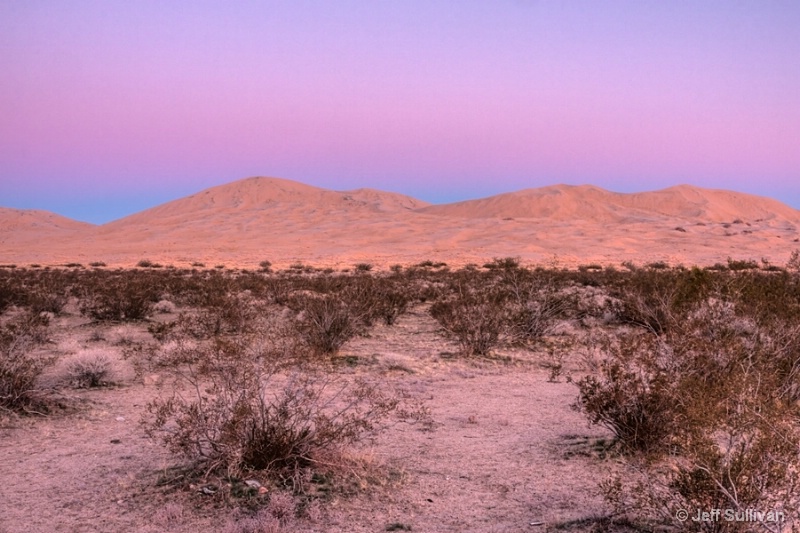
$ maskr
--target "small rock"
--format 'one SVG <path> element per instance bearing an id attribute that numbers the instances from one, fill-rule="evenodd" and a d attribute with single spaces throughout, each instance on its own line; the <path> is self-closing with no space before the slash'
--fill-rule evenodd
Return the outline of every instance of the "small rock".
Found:
<path id="1" fill-rule="evenodd" d="M 125 420 L 126 419 L 122 416 L 117 416 L 116 419 L 116 421 L 120 422 L 124 422 Z"/>
<path id="2" fill-rule="evenodd" d="M 258 489 L 262 487 L 262 486 L 258 481 L 253 479 L 249 479 L 244 481 L 245 485 L 246 485 L 251 488 Z"/>
<path id="3" fill-rule="evenodd" d="M 262 495 L 267 493 L 268 491 L 268 489 L 266 487 L 262 486 L 258 488 L 258 494 Z"/>
<path id="4" fill-rule="evenodd" d="M 206 486 L 201 487 L 200 492 L 206 495 L 211 495 L 215 494 L 218 490 L 218 488 L 212 485 L 206 485 Z"/>
<path id="5" fill-rule="evenodd" d="M 156 374 L 152 374 L 143 377 L 143 384 L 147 386 L 148 385 L 157 385 L 161 383 L 162 379 L 160 375 Z"/>
<path id="6" fill-rule="evenodd" d="M 111 438 L 110 443 L 115 444 L 120 444 L 121 442 L 121 440 L 119 439 L 112 439 Z"/>

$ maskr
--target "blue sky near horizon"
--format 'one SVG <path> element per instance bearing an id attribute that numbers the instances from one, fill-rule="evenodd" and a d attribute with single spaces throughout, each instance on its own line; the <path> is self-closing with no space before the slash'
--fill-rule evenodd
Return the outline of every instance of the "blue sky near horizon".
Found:
<path id="1" fill-rule="evenodd" d="M 619 192 L 649 191 L 683 183 L 770 196 L 800 209 L 800 2 L 791 0 L 673 2 L 620 0 L 563 2 L 539 0 L 388 1 L 140 1 L 0 2 L 0 175 L 0 207 L 47 209 L 81 221 L 104 222 L 220 184 L 255 175 L 282 177 L 337 190 L 368 187 L 403 193 L 437 204 L 558 183 L 591 184 Z"/>

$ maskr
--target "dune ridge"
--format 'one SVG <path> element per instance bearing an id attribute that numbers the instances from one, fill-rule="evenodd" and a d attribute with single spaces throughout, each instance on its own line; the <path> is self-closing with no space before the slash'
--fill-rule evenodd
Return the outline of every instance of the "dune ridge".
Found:
<path id="1" fill-rule="evenodd" d="M 665 217 L 684 219 L 697 222 L 724 222 L 738 219 L 765 219 L 783 218 L 793 221 L 800 221 L 800 212 L 773 199 L 725 190 L 708 189 L 686 185 L 680 185 L 656 191 L 633 193 L 615 193 L 590 185 L 573 186 L 567 185 L 556 185 L 502 194 L 481 199 L 425 207 L 419 211 L 431 214 L 469 218 L 496 218 L 503 217 L 526 218 L 544 218 L 563 221 L 584 220 L 600 223 L 646 221 Z"/>
<path id="2" fill-rule="evenodd" d="M 371 189 L 334 191 L 280 178 L 253 177 L 217 186 L 99 226 L 74 221 L 53 213 L 0 208 L 0 263 L 52 263 L 101 261 L 116 266 L 131 266 L 143 258 L 183 267 L 198 261 L 251 268 L 266 258 L 277 265 L 301 262 L 336 268 L 367 260 L 378 265 L 407 264 L 433 258 L 457 265 L 511 255 L 532 263 L 559 263 L 566 266 L 587 262 L 614 264 L 624 261 L 666 260 L 676 264 L 711 264 L 732 257 L 764 258 L 780 264 L 797 245 L 800 211 L 772 199 L 736 192 L 681 185 L 657 191 L 637 193 L 614 193 L 592 185 L 556 185 L 437 206 L 400 194 Z"/>

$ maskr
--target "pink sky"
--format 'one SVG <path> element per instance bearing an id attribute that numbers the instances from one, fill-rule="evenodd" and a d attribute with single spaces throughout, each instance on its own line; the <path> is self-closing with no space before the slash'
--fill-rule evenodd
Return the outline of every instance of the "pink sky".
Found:
<path id="1" fill-rule="evenodd" d="M 432 202 L 445 202 L 558 183 L 589 183 L 617 191 L 649 190 L 683 183 L 769 195 L 800 209 L 800 3 L 793 0 L 674 2 L 636 1 L 405 1 L 141 2 L 136 1 L 0 2 L 0 206 L 48 209 L 81 220 L 104 222 L 213 185 L 253 175 L 279 176 L 333 189 L 371 187 L 406 193 Z"/>

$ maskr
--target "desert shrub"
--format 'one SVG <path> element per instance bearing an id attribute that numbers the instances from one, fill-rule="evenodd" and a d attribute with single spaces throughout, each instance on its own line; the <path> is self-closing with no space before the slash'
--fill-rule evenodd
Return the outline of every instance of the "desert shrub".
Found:
<path id="1" fill-rule="evenodd" d="M 260 307 L 252 299 L 241 296 L 228 294 L 220 297 L 201 309 L 195 317 L 196 326 L 195 336 L 199 338 L 206 338 L 219 335 L 231 335 L 244 333 L 252 329 L 260 311 Z"/>
<path id="2" fill-rule="evenodd" d="M 621 322 L 643 328 L 653 333 L 660 335 L 680 328 L 685 314 L 694 306 L 705 299 L 715 288 L 715 281 L 710 272 L 695 268 L 686 271 L 678 270 L 669 271 L 661 270 L 637 270 L 626 275 L 623 279 L 615 280 L 609 288 L 611 296 L 616 299 L 609 304 L 610 309 Z"/>
<path id="3" fill-rule="evenodd" d="M 410 296 L 403 290 L 399 287 L 382 286 L 377 295 L 378 299 L 375 309 L 375 314 L 381 318 L 386 325 L 393 325 L 399 316 L 403 314 L 407 311 L 410 300 Z"/>
<path id="4" fill-rule="evenodd" d="M 513 257 L 507 257 L 503 258 L 494 258 L 492 262 L 484 264 L 483 268 L 491 270 L 499 269 L 502 270 L 516 269 L 520 267 L 520 259 Z"/>
<path id="5" fill-rule="evenodd" d="M 160 314 L 171 314 L 176 313 L 177 309 L 176 305 L 172 302 L 166 299 L 162 299 L 155 303 L 153 307 L 153 311 Z"/>
<path id="6" fill-rule="evenodd" d="M 76 388 L 94 388 L 104 386 L 112 383 L 111 377 L 112 365 L 111 360 L 104 353 L 91 352 L 80 354 L 70 361 L 66 365 L 67 378 L 70 385 Z"/>
<path id="7" fill-rule="evenodd" d="M 24 314 L 0 326 L 0 410 L 18 412 L 31 412 L 40 411 L 46 406 L 36 387 L 37 381 L 45 368 L 51 363 L 51 359 L 31 354 L 32 350 L 46 339 L 47 321 L 38 315 Z"/>
<path id="8" fill-rule="evenodd" d="M 475 285 L 460 285 L 453 288 L 454 293 L 451 297 L 434 303 L 429 310 L 430 314 L 441 325 L 445 332 L 456 340 L 463 355 L 488 355 L 492 349 L 499 344 L 502 335 L 506 332 L 508 321 L 506 304 L 507 300 L 507 293 L 493 288 L 485 288 L 477 290 Z"/>
<path id="9" fill-rule="evenodd" d="M 41 272 L 35 279 L 29 281 L 26 292 L 25 303 L 34 313 L 48 312 L 57 315 L 61 313 L 69 300 L 70 288 L 70 281 L 59 271 Z"/>
<path id="10" fill-rule="evenodd" d="M 368 263 L 359 263 L 355 265 L 355 270 L 359 272 L 368 272 L 372 270 L 373 266 L 372 264 Z"/>
<path id="11" fill-rule="evenodd" d="M 158 341 L 163 342 L 169 339 L 170 337 L 175 331 L 178 324 L 178 320 L 170 322 L 151 322 L 147 327 L 148 332 Z"/>
<path id="12" fill-rule="evenodd" d="M 507 305 L 508 331 L 510 340 L 517 343 L 530 344 L 539 340 L 552 330 L 558 318 L 567 316 L 569 312 L 578 308 L 575 294 L 567 294 L 557 280 L 543 272 L 532 272 L 522 269 L 516 270 L 506 270 L 501 279 L 501 286 L 510 294 Z"/>
<path id="13" fill-rule="evenodd" d="M 714 424 L 704 431 L 697 431 L 680 441 L 680 454 L 665 456 L 658 461 L 644 462 L 632 459 L 626 473 L 613 477 L 603 485 L 605 495 L 618 515 L 657 525 L 668 525 L 680 531 L 723 532 L 778 531 L 794 530 L 800 520 L 800 480 L 797 472 L 799 439 L 796 425 L 785 411 L 759 399 L 754 402 L 741 394 L 728 398 L 733 415 L 723 420 L 706 420 Z M 692 517 L 699 511 L 709 511 L 715 509 L 738 511 L 742 517 L 746 509 L 764 512 L 782 512 L 782 521 L 729 520 L 722 517 L 715 521 L 695 522 L 677 514 L 678 510 L 686 510 Z M 747 387 L 746 394 L 753 394 L 753 388 Z"/>
<path id="14" fill-rule="evenodd" d="M 800 250 L 796 249 L 791 252 L 789 259 L 788 258 L 786 265 L 786 269 L 795 272 L 800 272 Z"/>
<path id="15" fill-rule="evenodd" d="M 659 354 L 659 343 L 657 339 L 642 334 L 622 339 L 618 346 L 614 347 L 609 358 L 601 361 L 600 376 L 590 375 L 578 380 L 579 398 L 575 407 L 586 414 L 591 423 L 602 425 L 610 429 L 626 451 L 650 454 L 662 452 L 669 447 L 680 425 L 682 417 L 675 407 L 675 385 L 663 353 Z"/>
<path id="16" fill-rule="evenodd" d="M 753 271 L 737 272 L 725 287 L 727 298 L 736 301 L 742 315 L 750 316 L 760 323 L 777 323 L 787 320 L 792 320 L 796 321 L 800 319 L 800 277 L 785 272 L 779 273 L 765 273 Z"/>
<path id="17" fill-rule="evenodd" d="M 98 277 L 88 286 L 84 287 L 79 304 L 81 314 L 102 321 L 129 321 L 145 319 L 152 314 L 154 303 L 158 301 L 155 278 L 150 277 L 143 273 L 129 272 L 121 274 Z"/>
<path id="18" fill-rule="evenodd" d="M 247 340 L 239 337 L 227 340 L 219 339 L 205 347 L 197 347 L 193 356 L 176 370 L 177 389 L 191 392 L 156 400 L 148 405 L 149 417 L 142 421 L 149 435 L 159 437 L 172 451 L 184 457 L 199 471 L 242 478 L 247 473 L 259 473 L 295 490 L 301 490 L 309 472 L 323 470 L 337 462 L 340 453 L 345 447 L 358 441 L 365 435 L 378 429 L 381 423 L 398 406 L 398 400 L 380 391 L 377 386 L 361 381 L 342 382 L 330 375 L 322 375 L 307 369 L 286 372 L 280 359 L 250 346 Z"/>
<path id="19" fill-rule="evenodd" d="M 737 271 L 758 269 L 759 267 L 758 263 L 754 260 L 735 260 L 728 257 L 727 262 L 728 268 L 732 271 Z"/>
<path id="20" fill-rule="evenodd" d="M 19 294 L 10 277 L 6 276 L 2 276 L 0 279 L 0 313 L 1 313 L 18 301 Z"/>
<path id="21" fill-rule="evenodd" d="M 701 304 L 685 315 L 686 322 L 679 331 L 668 331 L 660 336 L 643 334 L 607 347 L 608 358 L 601 363 L 599 375 L 590 375 L 578 381 L 579 397 L 576 406 L 594 422 L 610 427 L 629 455 L 630 470 L 604 485 L 606 496 L 620 514 L 646 521 L 668 522 L 681 530 L 704 531 L 751 531 L 754 524 L 720 521 L 700 523 L 676 521 L 675 512 L 683 508 L 693 515 L 699 510 L 732 509 L 786 510 L 797 524 L 800 448 L 799 405 L 800 333 L 794 324 L 760 323 L 752 317 L 741 314 L 740 301 L 713 298 Z"/>
<path id="22" fill-rule="evenodd" d="M 140 268 L 161 268 L 162 265 L 159 264 L 152 261 L 148 259 L 143 259 L 139 261 L 138 261 L 136 266 Z"/>
<path id="23" fill-rule="evenodd" d="M 300 313 L 295 323 L 302 342 L 314 353 L 320 355 L 331 355 L 337 353 L 340 348 L 360 331 L 361 327 L 353 310 L 340 298 L 334 295 L 325 294 L 321 295 L 308 295 L 296 296 L 289 305 Z"/>

